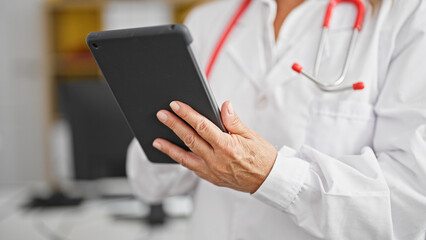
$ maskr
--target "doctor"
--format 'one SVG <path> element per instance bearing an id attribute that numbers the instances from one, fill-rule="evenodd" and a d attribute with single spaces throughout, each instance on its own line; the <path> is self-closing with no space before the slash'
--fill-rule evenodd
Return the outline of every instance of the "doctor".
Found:
<path id="1" fill-rule="evenodd" d="M 269 239 L 379 239 L 424 240 L 426 230 L 426 0 L 365 0 L 366 11 L 365 19 L 343 87 L 362 80 L 366 86 L 363 90 L 325 91 L 290 68 L 295 61 L 303 64 L 307 72 L 313 72 L 327 0 L 253 0 L 238 20 L 220 52 L 209 77 L 211 87 L 218 102 L 222 102 L 221 117 L 230 134 L 220 132 L 218 128 L 183 102 L 175 101 L 170 104 L 173 111 L 159 110 L 157 118 L 175 132 L 193 152 L 187 152 L 163 139 L 156 139 L 152 145 L 177 161 L 180 165 L 151 164 L 135 139 L 129 148 L 128 161 L 128 175 L 136 193 L 146 201 L 157 202 L 168 196 L 193 192 L 195 204 L 189 239 Z M 219 38 L 241 4 L 242 0 L 223 0 L 202 6 L 191 13 L 186 22 L 194 38 L 193 47 L 201 64 L 206 66 Z M 317 78 L 326 83 L 338 77 L 343 66 L 357 9 L 343 2 L 334 10 Z"/>

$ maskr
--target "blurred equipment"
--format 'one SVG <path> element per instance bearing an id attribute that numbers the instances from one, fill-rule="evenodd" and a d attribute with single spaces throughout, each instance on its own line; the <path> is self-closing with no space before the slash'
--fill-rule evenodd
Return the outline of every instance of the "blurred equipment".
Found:
<path id="1" fill-rule="evenodd" d="M 74 176 L 76 180 L 91 180 L 108 177 L 125 177 L 125 165 L 127 148 L 133 136 L 123 116 L 108 87 L 104 81 L 81 81 L 64 83 L 60 86 L 65 117 L 70 123 L 72 135 L 74 162 Z"/>
<path id="2" fill-rule="evenodd" d="M 121 177 L 126 177 L 125 167 L 127 148 L 133 136 L 123 116 L 108 87 L 104 81 L 94 80 L 89 81 L 67 82 L 61 84 L 59 88 L 60 102 L 59 106 L 61 107 L 65 117 L 71 126 L 73 149 L 74 180 L 92 180 L 104 178 Z M 69 197 L 57 188 L 54 192 L 47 196 L 35 196 L 26 207 L 39 207 L 76 206 L 82 202 L 82 198 Z"/>
<path id="3" fill-rule="evenodd" d="M 81 204 L 83 200 L 83 198 L 79 197 L 71 197 L 60 191 L 55 191 L 50 194 L 51 195 L 45 196 L 34 196 L 28 203 L 23 206 L 26 208 L 39 208 L 60 207 L 66 207 L 77 206 Z"/>

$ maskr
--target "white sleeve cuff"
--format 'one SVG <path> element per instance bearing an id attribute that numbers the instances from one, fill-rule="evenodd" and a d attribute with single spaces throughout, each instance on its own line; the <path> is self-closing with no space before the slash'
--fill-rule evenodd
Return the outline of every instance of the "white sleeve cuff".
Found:
<path id="1" fill-rule="evenodd" d="M 284 146 L 278 153 L 277 158 L 271 171 L 268 176 L 260 187 L 252 196 L 265 203 L 284 211 L 290 207 L 290 206 L 295 200 L 300 192 L 310 165 L 308 162 L 296 157 L 296 151 L 288 147 Z"/>

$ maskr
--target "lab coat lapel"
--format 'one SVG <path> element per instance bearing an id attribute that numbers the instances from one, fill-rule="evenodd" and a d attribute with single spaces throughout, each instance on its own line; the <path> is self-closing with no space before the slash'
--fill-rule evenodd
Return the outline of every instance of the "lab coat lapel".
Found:
<path id="1" fill-rule="evenodd" d="M 265 64 L 265 55 L 262 43 L 263 32 L 259 32 L 262 23 L 261 16 L 252 12 L 257 9 L 249 8 L 244 17 L 240 19 L 230 36 L 224 48 L 224 52 L 231 60 L 235 65 L 238 70 L 258 88 L 261 89 L 259 78 L 266 69 Z"/>
<path id="2" fill-rule="evenodd" d="M 316 14 L 323 16 L 324 8 L 325 4 L 316 4 L 308 6 L 301 6 L 298 8 L 314 8 L 314 13 L 308 16 L 303 17 L 291 15 L 299 15 L 307 12 L 297 9 L 287 18 L 280 34 L 285 36 L 281 39 L 284 43 L 277 49 L 271 51 L 277 51 L 278 57 L 268 69 L 267 64 L 267 57 L 273 57 L 267 54 L 268 51 L 265 36 L 266 32 L 264 14 L 262 14 L 260 6 L 261 1 L 252 3 L 260 5 L 249 8 L 245 14 L 238 22 L 226 43 L 224 49 L 224 54 L 228 56 L 235 65 L 237 69 L 259 89 L 265 89 L 266 83 L 281 84 L 297 78 L 298 75 L 291 70 L 291 64 L 297 61 L 306 63 L 308 58 L 309 65 L 313 65 L 316 52 L 316 47 L 315 43 L 318 43 L 321 27 L 321 23 L 317 24 Z M 307 39 L 306 31 L 311 31 L 311 29 L 315 30 L 318 34 L 318 39 Z M 306 28 L 300 27 L 299 23 L 293 21 L 294 17 L 296 19 L 305 19 Z M 328 58 L 327 45 L 322 59 Z M 312 51 L 306 51 L 306 48 L 312 48 Z M 307 2 L 302 5 L 307 5 Z"/>
<path id="3" fill-rule="evenodd" d="M 325 11 L 326 2 L 322 1 L 306 1 L 291 12 L 283 24 L 278 41 L 276 52 L 276 61 L 268 75 L 267 80 L 273 82 L 273 86 L 285 84 L 293 80 L 300 78 L 300 75 L 294 72 L 291 67 L 295 63 L 300 63 L 309 72 L 313 72 L 313 68 L 315 61 L 322 28 L 322 21 Z M 326 41 L 324 50 L 321 62 L 329 58 L 330 54 L 328 42 Z M 307 16 L 306 12 L 310 12 Z"/>

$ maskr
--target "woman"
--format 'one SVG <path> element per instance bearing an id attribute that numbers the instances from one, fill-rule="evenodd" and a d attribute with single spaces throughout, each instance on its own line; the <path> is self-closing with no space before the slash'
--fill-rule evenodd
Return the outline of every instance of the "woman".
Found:
<path id="1" fill-rule="evenodd" d="M 211 87 L 218 102 L 224 102 L 221 113 L 223 123 L 231 134 L 222 133 L 210 122 L 182 102 L 176 101 L 171 103 L 172 112 L 161 110 L 157 113 L 158 119 L 180 136 L 193 152 L 186 152 L 163 139 L 158 139 L 152 144 L 182 165 L 157 165 L 149 162 L 138 144 L 134 140 L 129 149 L 128 174 L 135 190 L 141 198 L 151 202 L 161 201 L 164 197 L 194 191 L 195 208 L 192 218 L 191 239 L 426 239 L 426 68 L 422 66 L 426 55 L 426 1 L 378 0 L 367 1 L 365 19 L 345 81 L 345 85 L 361 81 L 365 83 L 365 89 L 358 91 L 323 91 L 310 81 L 290 69 L 294 62 L 301 62 L 308 72 L 312 72 L 327 2 L 323 0 L 253 0 L 240 18 L 220 53 L 209 78 Z M 219 37 L 242 2 L 226 0 L 205 5 L 192 12 L 186 21 L 194 38 L 193 47 L 201 64 L 206 66 Z M 336 79 L 341 71 L 352 32 L 356 9 L 347 4 L 340 4 L 334 11 L 318 77 L 323 81 Z"/>

